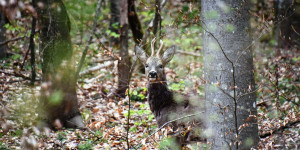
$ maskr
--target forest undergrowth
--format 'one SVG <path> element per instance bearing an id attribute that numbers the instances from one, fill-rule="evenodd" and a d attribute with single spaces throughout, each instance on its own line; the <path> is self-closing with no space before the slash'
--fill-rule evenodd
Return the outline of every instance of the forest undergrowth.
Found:
<path id="1" fill-rule="evenodd" d="M 5 67 L 1 73 L 1 114 L 0 122 L 2 127 L 0 130 L 0 149 L 20 149 L 23 147 L 38 149 L 125 149 L 127 145 L 126 141 L 129 93 L 131 98 L 131 102 L 129 138 L 131 149 L 146 149 L 162 147 L 170 142 L 166 137 L 168 128 L 157 131 L 157 125 L 146 101 L 146 80 L 141 73 L 133 73 L 126 99 L 116 98 L 110 94 L 116 85 L 117 79 L 115 71 L 116 69 L 116 62 L 110 66 L 84 76 L 80 80 L 77 85 L 77 94 L 79 101 L 80 109 L 87 128 L 83 130 L 75 129 L 58 129 L 54 131 L 46 128 L 40 131 L 35 125 L 37 117 L 36 113 L 39 91 L 43 85 L 41 82 L 36 83 L 34 87 L 30 86 L 29 81 L 25 80 L 21 77 L 16 77 L 13 66 Z M 282 149 L 283 146 L 289 149 L 298 149 L 300 144 L 299 133 L 300 122 L 299 101 L 299 60 L 300 56 L 298 50 L 294 49 L 287 51 L 283 49 L 279 50 L 280 55 L 272 49 L 268 49 L 268 46 L 261 46 L 265 51 L 256 52 L 255 62 L 256 68 L 257 100 L 259 131 L 261 138 L 259 144 L 259 149 Z M 184 79 L 179 79 L 175 68 L 170 67 L 165 71 L 169 80 L 169 86 L 173 91 L 187 92 L 191 90 L 196 90 L 198 94 L 203 95 L 203 89 L 198 86 L 204 86 L 203 81 L 198 79 L 194 72 L 189 72 Z M 195 62 L 184 65 L 194 71 L 202 67 L 202 64 Z M 174 57 L 191 57 L 178 55 Z M 105 77 L 110 74 L 110 78 Z M 268 58 L 263 55 L 268 55 Z"/>

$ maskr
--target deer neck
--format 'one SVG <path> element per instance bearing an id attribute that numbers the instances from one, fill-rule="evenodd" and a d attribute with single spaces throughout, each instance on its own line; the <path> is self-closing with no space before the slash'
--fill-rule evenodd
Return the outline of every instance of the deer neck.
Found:
<path id="1" fill-rule="evenodd" d="M 153 83 L 154 82 L 148 82 L 147 86 L 148 94 L 148 100 L 150 107 L 151 111 L 155 114 L 156 117 L 162 115 L 159 113 L 163 110 L 162 109 L 170 107 L 174 102 L 173 97 L 173 93 L 168 89 L 165 76 L 163 76 L 161 82 L 157 82 Z"/>

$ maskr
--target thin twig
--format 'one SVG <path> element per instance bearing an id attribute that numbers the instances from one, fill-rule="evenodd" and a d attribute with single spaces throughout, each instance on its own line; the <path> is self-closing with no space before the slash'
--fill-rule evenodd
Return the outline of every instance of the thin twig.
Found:
<path id="1" fill-rule="evenodd" d="M 30 50 L 30 48 L 28 48 L 23 57 L 24 57 L 23 61 L 20 67 L 20 71 L 22 71 L 26 60 L 27 60 L 27 57 Z"/>
<path id="2" fill-rule="evenodd" d="M 1 42 L 0 41 L 0 46 L 4 45 L 10 42 L 19 40 L 24 38 L 27 36 L 21 36 L 23 37 L 18 37 L 14 38 Z"/>
<path id="3" fill-rule="evenodd" d="M 127 131 L 125 132 L 127 132 L 126 136 L 127 134 L 127 142 L 128 150 L 130 146 L 129 143 L 129 130 L 130 116 L 130 108 L 131 102 L 130 87 L 130 78 L 132 74 L 133 68 L 135 66 L 136 60 L 135 58 L 131 66 L 129 71 L 130 75 L 128 78 L 129 78 L 128 81 L 129 81 L 128 86 L 128 94 L 127 92 L 129 100 L 129 104 L 127 105 L 129 105 L 128 114 L 127 127 Z"/>
<path id="4" fill-rule="evenodd" d="M 80 61 L 76 72 L 76 79 L 78 78 L 79 74 L 80 71 L 83 65 L 85 58 L 87 54 L 87 50 L 88 50 L 90 44 L 91 44 L 94 33 L 96 29 L 97 22 L 99 13 L 100 12 L 100 8 L 102 0 L 99 0 L 97 4 L 96 13 L 94 19 L 93 25 L 90 31 L 89 39 L 88 40 L 87 45 L 86 45 L 84 50 Z"/>
<path id="5" fill-rule="evenodd" d="M 129 135 L 130 123 L 129 125 L 130 121 L 130 111 L 131 101 L 130 90 L 130 86 L 128 86 L 128 93 L 127 93 L 129 100 L 129 104 L 128 102 L 129 107 L 128 111 L 127 126 L 127 132 L 126 130 L 127 134 L 126 132 L 127 139 L 126 137 L 127 144 L 127 148 L 130 149 L 129 139 Z"/>
<path id="6" fill-rule="evenodd" d="M 300 36 L 300 35 L 295 29 L 293 25 L 291 25 L 292 30 L 299 36 Z"/>

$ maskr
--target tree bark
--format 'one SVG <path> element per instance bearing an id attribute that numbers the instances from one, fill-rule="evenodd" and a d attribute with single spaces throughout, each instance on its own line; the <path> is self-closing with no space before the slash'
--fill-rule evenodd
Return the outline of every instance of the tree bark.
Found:
<path id="1" fill-rule="evenodd" d="M 52 127 L 55 127 L 54 122 L 60 121 L 61 125 L 68 128 L 80 128 L 84 127 L 79 110 L 76 92 L 76 83 L 75 68 L 72 60 L 71 59 L 73 53 L 70 35 L 70 21 L 65 6 L 61 0 L 37 0 L 35 5 L 37 6 L 38 16 L 41 32 L 40 36 L 41 42 L 41 51 L 43 59 L 42 68 L 44 82 L 42 87 L 41 106 L 41 110 L 40 115 L 42 119 L 46 120 L 47 124 Z"/>
<path id="2" fill-rule="evenodd" d="M 126 0 L 120 0 L 121 11 L 120 12 L 120 56 L 121 60 L 119 60 L 118 65 L 118 83 L 117 96 L 121 97 L 125 97 L 125 92 L 129 85 L 130 76 L 131 72 L 130 71 L 131 67 L 130 58 L 128 54 L 128 1 Z"/>
<path id="3" fill-rule="evenodd" d="M 4 26 L 6 22 L 5 14 L 4 11 L 0 11 L 0 43 L 6 41 L 6 28 Z M 2 45 L 0 45 L 0 59 L 3 58 L 7 57 L 6 56 L 7 51 L 6 50 L 6 44 Z"/>
<path id="4" fill-rule="evenodd" d="M 35 80 L 36 76 L 35 65 L 35 48 L 34 37 L 35 33 L 36 21 L 36 17 L 34 16 L 32 16 L 32 24 L 31 28 L 30 41 L 29 46 L 31 57 L 30 61 L 31 63 L 31 85 L 34 85 Z M 32 0 L 32 3 L 34 7 L 36 7 L 35 4 L 35 0 Z"/>
<path id="5" fill-rule="evenodd" d="M 206 134 L 208 137 L 208 142 L 211 146 L 211 149 L 249 149 L 252 147 L 256 148 L 258 141 L 258 129 L 256 117 L 256 102 L 254 74 L 252 50 L 249 46 L 252 40 L 249 31 L 250 28 L 249 1 L 213 0 L 202 0 L 202 10 L 204 35 L 203 37 L 204 59 L 204 74 L 206 82 L 205 86 L 207 121 L 206 125 L 207 127 Z"/>
<path id="6" fill-rule="evenodd" d="M 155 9 L 156 7 L 155 11 L 155 15 L 153 23 L 153 33 L 157 38 L 157 31 L 161 29 L 159 28 L 161 23 L 160 4 L 160 0 L 155 0 Z M 158 37 L 157 39 L 159 39 Z"/>
<path id="7" fill-rule="evenodd" d="M 135 7 L 134 0 L 128 0 L 128 19 L 129 23 L 133 36 L 134 40 L 136 44 L 140 44 L 141 41 L 143 37 L 143 31 L 142 26 L 136 12 Z"/>
<path id="8" fill-rule="evenodd" d="M 110 21 L 110 28 L 109 26 L 110 31 L 116 34 L 119 34 L 120 22 L 120 0 L 111 0 L 110 3 L 110 7 L 111 13 L 110 11 L 111 16 Z M 110 39 L 111 45 L 115 46 L 119 46 L 120 40 L 118 37 L 115 37 L 111 36 Z"/>

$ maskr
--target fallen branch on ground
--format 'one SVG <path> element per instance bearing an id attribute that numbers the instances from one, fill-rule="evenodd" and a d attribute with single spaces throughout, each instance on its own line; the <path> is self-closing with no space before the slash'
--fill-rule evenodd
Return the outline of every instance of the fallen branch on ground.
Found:
<path id="1" fill-rule="evenodd" d="M 278 128 L 273 130 L 259 135 L 261 139 L 262 138 L 265 138 L 271 135 L 275 134 L 284 130 L 285 129 L 292 127 L 292 126 L 298 124 L 296 123 L 300 123 L 300 119 L 296 119 L 298 120 L 290 122 L 284 126 L 282 126 Z"/>
<path id="2" fill-rule="evenodd" d="M 27 36 L 21 36 L 23 37 L 18 37 L 7 40 L 0 43 L 0 46 L 4 45 L 10 42 L 19 40 L 24 38 Z"/>
<path id="3" fill-rule="evenodd" d="M 20 82 L 28 80 L 31 81 L 31 78 L 24 75 L 20 73 L 16 72 L 10 73 L 11 72 L 0 71 L 0 73 L 1 73 L 12 76 L 19 77 L 23 78 L 24 80 L 9 81 L 5 81 L 1 82 L 0 83 L 9 83 Z M 36 79 L 36 81 L 40 81 L 42 79 Z"/>
<path id="4" fill-rule="evenodd" d="M 114 63 L 111 61 L 103 64 L 100 64 L 100 65 L 89 68 L 88 69 L 83 71 L 79 73 L 79 77 L 80 76 L 93 72 L 103 68 L 106 68 L 112 66 Z"/>
<path id="5" fill-rule="evenodd" d="M 97 59 L 93 61 L 91 62 L 93 63 L 103 63 L 107 61 L 113 61 L 118 59 L 112 57 L 111 58 L 107 58 Z"/>
<path id="6" fill-rule="evenodd" d="M 13 76 L 17 77 L 21 77 L 26 80 L 31 80 L 31 78 L 24 75 L 20 73 L 15 72 L 11 73 L 2 71 L 0 71 L 0 73 L 4 73 L 4 74 Z"/>

